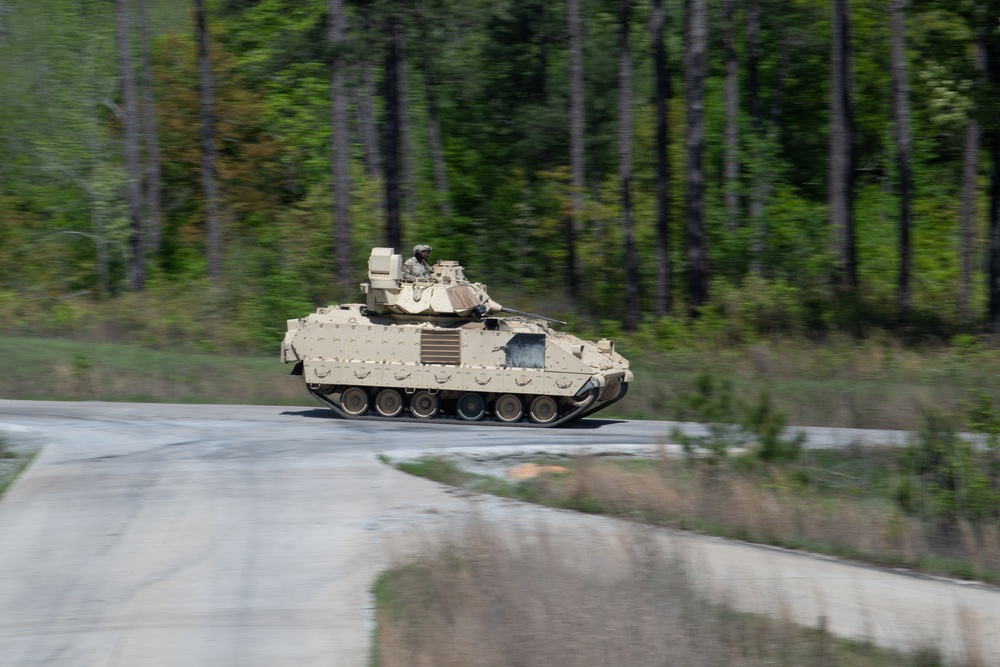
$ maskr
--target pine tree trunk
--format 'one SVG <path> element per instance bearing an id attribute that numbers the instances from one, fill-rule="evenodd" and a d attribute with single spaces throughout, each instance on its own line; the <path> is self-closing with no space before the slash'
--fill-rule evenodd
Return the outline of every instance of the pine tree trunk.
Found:
<path id="1" fill-rule="evenodd" d="M 992 167 L 991 182 L 989 226 L 989 243 L 987 260 L 988 268 L 988 327 L 993 334 L 1000 334 L 1000 125 L 994 118 L 988 126 L 988 144 Z M 1000 20 L 997 9 L 990 6 L 984 16 L 977 18 L 985 28 L 983 34 L 985 53 L 986 76 L 989 82 L 991 95 L 995 96 L 1000 88 L 1000 37 L 991 26 L 996 26 Z"/>
<path id="2" fill-rule="evenodd" d="M 978 170 L 979 154 L 981 143 L 981 133 L 979 123 L 974 119 L 970 118 L 967 123 L 965 134 L 963 153 L 962 214 L 961 231 L 961 272 L 957 306 L 960 319 L 967 323 L 972 319 L 971 301 L 973 262 L 973 250 L 975 246 L 975 221 L 977 213 Z"/>
<path id="3" fill-rule="evenodd" d="M 567 0 L 567 24 L 569 44 L 569 54 L 570 98 L 569 102 L 571 183 L 572 189 L 572 199 L 568 222 L 565 226 L 565 241 L 568 253 L 566 272 L 566 278 L 571 298 L 575 301 L 579 298 L 579 269 L 575 250 L 576 240 L 583 228 L 585 175 L 585 118 L 583 50 L 583 28 L 580 12 L 580 0 Z"/>
<path id="4" fill-rule="evenodd" d="M 906 26 L 905 15 L 907 0 L 891 0 L 891 27 L 892 31 L 891 48 L 891 68 L 893 87 L 893 110 L 897 150 L 900 201 L 899 220 L 899 245 L 900 261 L 898 285 L 898 298 L 900 311 L 905 315 L 911 307 L 911 288 L 910 283 L 912 259 L 911 232 L 911 205 L 913 185 L 912 162 L 912 138 L 911 133 L 908 70 L 906 55 Z"/>
<path id="5" fill-rule="evenodd" d="M 122 120 L 124 127 L 124 147 L 126 174 L 126 194 L 130 223 L 130 238 L 129 283 L 132 290 L 141 291 L 145 284 L 145 256 L 143 244 L 143 230 L 141 184 L 139 121 L 131 37 L 132 23 L 129 0 L 116 0 L 116 20 L 117 44 L 122 90 Z"/>
<path id="6" fill-rule="evenodd" d="M 973 255 L 976 242 L 976 228 L 979 158 L 981 147 L 981 127 L 974 115 L 970 114 L 966 128 L 963 152 L 961 247 L 961 272 L 958 299 L 958 311 L 960 319 L 966 323 L 972 320 L 971 300 L 972 296 Z M 983 87 L 983 74 L 985 70 L 985 53 L 982 30 L 977 26 L 974 49 L 974 68 L 977 75 L 974 84 L 977 89 Z"/>
<path id="7" fill-rule="evenodd" d="M 399 169 L 401 189 L 400 197 L 405 209 L 408 220 L 412 221 L 416 219 L 417 213 L 417 194 L 414 174 L 409 103 L 409 83 L 406 65 L 406 45 L 405 34 L 402 23 L 397 22 L 396 30 L 397 34 L 397 69 L 399 144 Z"/>
<path id="8" fill-rule="evenodd" d="M 633 331 L 637 328 L 639 320 L 639 293 L 638 260 L 634 237 L 631 187 L 632 183 L 632 100 L 633 74 L 630 41 L 631 0 L 620 0 L 619 7 L 620 33 L 619 50 L 619 147 L 622 208 L 622 219 L 625 242 L 625 273 L 626 309 L 624 324 L 626 331 Z"/>
<path id="9" fill-rule="evenodd" d="M 996 129 L 992 129 L 989 140 L 989 146 L 992 163 L 988 261 L 988 322 L 990 331 L 995 334 L 1000 334 L 1000 133 Z"/>
<path id="10" fill-rule="evenodd" d="M 378 124 L 375 111 L 375 99 L 377 95 L 377 86 L 375 78 L 375 67 L 371 63 L 365 62 L 360 65 L 362 77 L 359 87 L 356 91 L 355 106 L 360 141 L 363 147 L 366 172 L 369 178 L 378 178 L 381 169 L 378 136 Z"/>
<path id="11" fill-rule="evenodd" d="M 376 105 L 377 89 L 375 73 L 375 66 L 368 55 L 364 55 L 359 65 L 361 76 L 361 80 L 356 107 L 358 119 L 359 132 L 365 152 L 365 160 L 366 168 L 369 178 L 376 178 L 380 171 L 380 155 L 378 143 L 378 125 L 376 117 Z M 371 19 L 366 11 L 362 15 L 362 29 L 364 34 L 369 36 L 366 40 L 367 54 L 372 54 L 378 51 L 370 36 L 372 34 Z"/>
<path id="12" fill-rule="evenodd" d="M 772 127 L 768 134 L 775 134 L 775 128 L 781 127 L 784 109 L 784 86 L 789 75 L 790 41 L 787 28 L 779 24 L 777 64 L 773 77 L 769 115 L 770 123 Z M 763 111 L 760 116 L 763 120 Z"/>
<path id="13" fill-rule="evenodd" d="M 205 218 L 208 240 L 208 273 L 213 282 L 217 284 L 222 276 L 222 264 L 223 246 L 216 180 L 215 118 L 214 103 L 214 82 L 210 58 L 204 0 L 195 0 L 196 24 L 199 68 L 202 165 L 202 183 L 205 200 Z"/>
<path id="14" fill-rule="evenodd" d="M 670 177 L 668 152 L 669 140 L 669 131 L 667 111 L 667 101 L 671 96 L 671 84 L 664 37 L 666 19 L 662 0 L 654 0 L 651 24 L 656 85 L 656 128 L 657 190 L 657 227 L 658 287 L 655 311 L 658 316 L 664 316 L 672 310 L 672 272 L 670 250 Z"/>
<path id="15" fill-rule="evenodd" d="M 388 246 L 398 250 L 402 250 L 400 210 L 399 157 L 400 131 L 399 110 L 399 93 L 397 75 L 399 70 L 398 45 L 399 34 L 395 15 L 389 17 L 387 24 L 384 71 L 384 115 L 383 119 L 384 145 L 384 161 L 386 196 L 386 241 Z"/>
<path id="16" fill-rule="evenodd" d="M 138 35 L 140 40 L 142 64 L 140 86 L 142 103 L 141 108 L 141 117 L 144 140 L 146 164 L 145 175 L 146 213 L 145 250 L 148 255 L 156 255 L 160 252 L 162 232 L 162 218 L 160 192 L 161 186 L 161 160 L 158 139 L 158 135 L 148 22 L 147 0 L 137 0 Z"/>
<path id="17" fill-rule="evenodd" d="M 708 260 L 704 207 L 705 174 L 704 169 L 705 136 L 704 119 L 704 83 L 707 67 L 707 0 L 687 0 L 687 25 L 685 45 L 685 57 L 687 117 L 687 202 L 686 248 L 688 279 L 688 303 L 693 316 L 697 316 L 700 308 L 708 302 L 710 274 Z"/>
<path id="18" fill-rule="evenodd" d="M 855 290 L 858 286 L 856 266 L 853 207 L 853 124 L 851 102 L 852 74 L 849 0 L 833 0 L 831 63 L 830 142 L 829 177 L 829 201 L 832 250 L 836 268 L 835 282 L 843 287 Z"/>
<path id="19" fill-rule="evenodd" d="M 764 262 L 766 231 L 765 227 L 764 210 L 769 178 L 763 147 L 765 141 L 763 101 L 760 92 L 760 71 L 761 49 L 760 39 L 761 19 L 760 0 L 747 0 L 747 88 L 750 116 L 752 166 L 750 171 L 752 180 L 749 186 L 748 214 L 750 227 L 749 260 L 751 273 L 758 276 L 764 276 Z"/>
<path id="20" fill-rule="evenodd" d="M 723 173 L 724 181 L 724 198 L 728 228 L 733 229 L 739 226 L 739 64 L 736 52 L 735 17 L 735 0 L 723 0 L 724 24 L 725 77 L 724 88 L 724 98 L 725 116 Z"/>
<path id="21" fill-rule="evenodd" d="M 760 92 L 761 32 L 761 13 L 760 0 L 747 0 L 746 14 L 747 26 L 747 92 L 750 117 L 750 125 L 754 134 L 759 136 L 763 131 L 763 119 L 764 115 L 763 102 Z"/>
<path id="22" fill-rule="evenodd" d="M 435 85 L 430 68 L 430 64 L 425 57 L 424 72 L 424 81 L 427 100 L 428 126 L 429 141 L 434 170 L 435 186 L 437 198 L 437 208 L 440 215 L 446 218 L 451 215 L 450 194 L 447 173 L 447 166 L 439 120 L 437 114 L 437 100 L 435 92 Z"/>
<path id="23" fill-rule="evenodd" d="M 420 69 L 422 76 L 427 108 L 428 139 L 434 173 L 436 208 L 441 218 L 447 218 L 451 215 L 450 194 L 444 145 L 438 116 L 437 95 L 437 84 L 434 67 L 429 47 L 420 49 Z M 423 14 L 416 12 L 419 43 L 425 45 L 431 43 L 432 38 L 428 29 L 428 22 Z"/>
<path id="24" fill-rule="evenodd" d="M 328 39 L 333 53 L 331 89 L 332 127 L 332 175 L 334 195 L 334 253 L 335 267 L 334 274 L 339 285 L 345 288 L 350 286 L 352 274 L 350 203 L 350 155 L 348 119 L 348 105 L 346 79 L 347 63 L 344 53 L 347 40 L 346 18 L 343 0 L 330 0 L 328 7 L 329 17 L 329 32 Z"/>

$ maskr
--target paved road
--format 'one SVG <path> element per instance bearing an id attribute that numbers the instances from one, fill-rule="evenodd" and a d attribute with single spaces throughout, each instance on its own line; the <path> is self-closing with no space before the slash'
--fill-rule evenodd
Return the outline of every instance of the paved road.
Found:
<path id="1" fill-rule="evenodd" d="M 542 430 L 346 422 L 321 409 L 304 408 L 0 401 L 0 427 L 44 447 L 39 459 L 0 504 L 0 665 L 115 666 L 228 665 L 243 667 L 284 665 L 365 666 L 371 633 L 366 590 L 385 562 L 385 538 L 409 526 L 461 516 L 469 503 L 436 484 L 401 474 L 375 460 L 376 452 L 461 445 L 499 446 L 526 439 L 539 446 L 587 446 L 662 443 L 670 429 L 665 423 L 588 420 L 570 429 Z M 991 589 L 960 586 L 711 539 L 689 538 L 687 552 L 702 565 L 706 586 L 730 596 L 742 607 L 755 608 L 777 591 L 787 597 L 788 609 L 808 621 L 824 614 L 835 631 L 903 643 L 927 636 L 966 646 L 971 627 L 989 664 L 1000 664 L 1000 594 Z M 844 443 L 857 439 L 899 441 L 899 434 L 815 431 L 813 442 Z M 608 525 L 611 521 L 549 513 L 567 524 Z M 587 527 L 578 539 L 596 539 Z M 748 583 L 766 585 L 768 596 Z M 523 512 L 507 503 L 502 512 Z"/>

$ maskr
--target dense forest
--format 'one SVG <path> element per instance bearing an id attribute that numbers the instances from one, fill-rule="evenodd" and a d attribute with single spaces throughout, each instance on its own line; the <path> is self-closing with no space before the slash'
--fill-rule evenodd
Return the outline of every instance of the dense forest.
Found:
<path id="1" fill-rule="evenodd" d="M 436 258 L 457 259 L 504 304 L 628 331 L 708 317 L 743 318 L 757 331 L 887 330 L 928 334 L 1000 331 L 1000 0 L 325 0 L 0 0 L 0 315 L 8 328 L 77 304 L 104 305 L 140 295 L 152 302 L 205 302 L 230 310 L 262 346 L 315 304 L 355 299 L 371 246 L 430 244 Z"/>

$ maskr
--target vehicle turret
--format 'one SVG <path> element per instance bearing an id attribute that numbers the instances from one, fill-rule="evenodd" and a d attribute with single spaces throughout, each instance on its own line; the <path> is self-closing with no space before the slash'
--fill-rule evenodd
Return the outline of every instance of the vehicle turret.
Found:
<path id="1" fill-rule="evenodd" d="M 375 313 L 387 312 L 394 315 L 475 317 L 502 312 L 503 307 L 490 298 L 485 285 L 468 281 L 465 276 L 463 267 L 456 261 L 439 260 L 433 265 L 431 279 L 411 281 L 403 279 L 402 256 L 394 253 L 391 248 L 374 248 L 369 259 L 368 283 L 361 284 L 361 290 L 367 297 L 366 305 L 369 311 Z"/>

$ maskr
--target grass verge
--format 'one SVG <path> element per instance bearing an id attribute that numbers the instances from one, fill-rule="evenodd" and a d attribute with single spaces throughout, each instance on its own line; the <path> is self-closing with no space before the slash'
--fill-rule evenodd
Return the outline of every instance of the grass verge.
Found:
<path id="1" fill-rule="evenodd" d="M 502 527 L 475 519 L 419 556 L 412 556 L 381 575 L 375 585 L 377 629 L 371 665 L 382 667 L 433 665 L 440 667 L 468 667 L 508 665 L 558 667 L 677 665 L 747 667 L 769 665 L 813 665 L 819 667 L 932 667 L 946 664 L 937 649 L 923 645 L 924 639 L 914 631 L 912 652 L 891 651 L 869 643 L 838 638 L 829 632 L 822 615 L 816 628 L 804 628 L 783 617 L 780 597 L 768 601 L 777 612 L 775 618 L 734 611 L 701 595 L 680 559 L 640 528 L 623 531 L 616 542 L 621 552 L 610 556 L 604 548 L 568 554 L 556 533 L 541 532 L 535 539 L 511 540 Z"/>
<path id="2" fill-rule="evenodd" d="M 545 474 L 519 481 L 468 473 L 451 461 L 437 458 L 397 465 L 401 470 L 454 486 L 563 509 L 616 516 L 639 522 L 691 531 L 953 577 L 1000 583 L 1000 526 L 987 522 L 936 522 L 905 514 L 891 500 L 898 481 L 894 453 L 876 448 L 852 448 L 848 450 L 807 450 L 799 461 L 778 466 L 763 465 L 748 459 L 694 463 L 662 456 L 657 460 L 620 460 L 583 456 L 563 463 L 565 474 Z"/>
<path id="3" fill-rule="evenodd" d="M 4 372 L 0 378 L 0 398 L 46 400 L 92 400 L 149 402 L 296 405 L 310 404 L 310 400 L 299 377 L 288 376 L 292 366 L 280 364 L 276 356 L 250 357 L 208 353 L 149 349 L 136 344 L 87 342 L 61 339 L 2 336 L 0 340 L 0 357 L 5 360 Z"/>
<path id="4" fill-rule="evenodd" d="M 37 450 L 12 449 L 4 437 L 0 435 L 0 497 L 1 499 L 8 489 L 28 467 L 37 455 Z"/>

